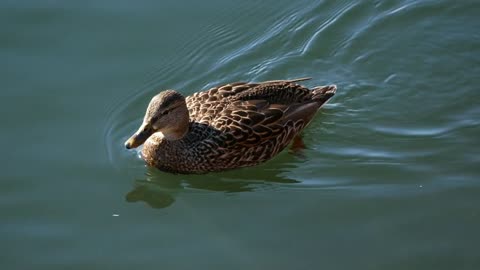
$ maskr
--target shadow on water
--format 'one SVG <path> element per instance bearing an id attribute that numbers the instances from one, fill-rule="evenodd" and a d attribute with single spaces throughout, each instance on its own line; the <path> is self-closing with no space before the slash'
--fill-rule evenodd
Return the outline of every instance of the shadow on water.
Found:
<path id="1" fill-rule="evenodd" d="M 166 208 L 173 204 L 177 195 L 186 192 L 217 192 L 232 193 L 249 192 L 261 189 L 270 189 L 275 188 L 275 184 L 294 184 L 300 182 L 285 176 L 281 173 L 295 166 L 291 163 L 284 163 L 281 171 L 270 169 L 257 170 L 258 167 L 240 169 L 219 173 L 211 173 L 203 175 L 176 175 L 162 172 L 152 167 L 147 167 L 145 175 L 145 178 L 138 178 L 134 180 L 134 188 L 124 196 L 127 202 L 136 202 L 143 201 L 153 208 Z M 270 165 L 259 165 L 263 168 Z"/>

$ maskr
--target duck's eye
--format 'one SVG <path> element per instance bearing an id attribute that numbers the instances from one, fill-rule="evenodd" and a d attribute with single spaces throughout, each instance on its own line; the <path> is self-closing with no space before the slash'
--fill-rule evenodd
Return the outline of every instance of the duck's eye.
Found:
<path id="1" fill-rule="evenodd" d="M 165 110 L 163 113 L 162 111 L 162 115 L 166 115 L 171 111 L 169 110 Z"/>

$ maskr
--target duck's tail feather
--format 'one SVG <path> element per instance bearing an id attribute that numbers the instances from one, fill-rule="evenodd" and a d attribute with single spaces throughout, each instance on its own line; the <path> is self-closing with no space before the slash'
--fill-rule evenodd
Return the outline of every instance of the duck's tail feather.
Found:
<path id="1" fill-rule="evenodd" d="M 300 78 L 289 80 L 286 81 L 290 83 L 304 81 L 313 79 L 310 77 L 303 77 L 305 78 Z"/>
<path id="2" fill-rule="evenodd" d="M 313 78 L 309 77 L 303 77 L 305 78 L 300 78 L 288 80 L 275 80 L 265 81 L 261 83 L 293 83 L 303 81 L 310 80 Z"/>
<path id="3" fill-rule="evenodd" d="M 337 88 L 337 86 L 335 85 L 329 85 L 325 86 L 319 86 L 312 88 L 313 94 L 312 100 L 319 102 L 322 104 L 329 100 L 331 97 L 335 95 Z"/>

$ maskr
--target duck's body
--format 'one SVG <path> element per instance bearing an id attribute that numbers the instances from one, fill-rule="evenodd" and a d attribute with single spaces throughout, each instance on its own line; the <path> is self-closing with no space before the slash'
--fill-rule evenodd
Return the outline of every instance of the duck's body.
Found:
<path id="1" fill-rule="evenodd" d="M 203 92 L 199 92 L 185 98 L 183 105 L 176 99 L 181 99 L 178 93 L 170 94 L 164 91 L 156 97 L 158 101 L 152 100 L 141 128 L 127 143 L 128 149 L 138 137 L 147 137 L 141 130 L 146 130 L 150 135 L 146 140 L 142 151 L 142 155 L 147 164 L 168 172 L 181 173 L 205 173 L 255 165 L 270 159 L 286 147 L 292 140 L 311 120 L 319 108 L 331 97 L 335 94 L 336 89 L 335 85 L 312 88 L 311 90 L 295 83 L 306 79 L 274 81 L 258 83 L 233 83 L 211 89 Z M 185 118 L 189 119 L 184 128 L 174 127 L 171 125 L 179 125 L 173 117 L 169 125 L 162 123 L 155 125 L 147 122 L 158 121 L 159 117 L 185 105 L 188 111 L 188 116 L 182 117 L 187 111 L 178 113 L 178 122 Z M 162 103 L 176 103 L 181 104 L 169 107 L 165 105 L 161 114 L 154 116 L 154 111 L 162 111 Z M 177 97 L 161 97 L 162 94 L 166 96 L 172 95 Z M 156 127 L 147 129 L 148 124 Z"/>

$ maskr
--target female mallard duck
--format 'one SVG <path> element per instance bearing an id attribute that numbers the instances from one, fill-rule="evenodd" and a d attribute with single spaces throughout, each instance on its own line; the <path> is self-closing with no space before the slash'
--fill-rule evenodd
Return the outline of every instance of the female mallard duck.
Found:
<path id="1" fill-rule="evenodd" d="M 141 128 L 125 143 L 126 149 L 135 148 L 144 143 L 142 156 L 146 163 L 164 171 L 176 173 L 205 173 L 255 165 L 270 159 L 286 147 L 292 140 L 312 119 L 319 108 L 336 93 L 336 85 L 315 87 L 311 90 L 296 83 L 311 78 L 300 78 L 302 79 L 270 81 L 258 83 L 231 83 L 185 97 L 173 90 L 166 90 L 153 97 L 149 104 Z"/>

